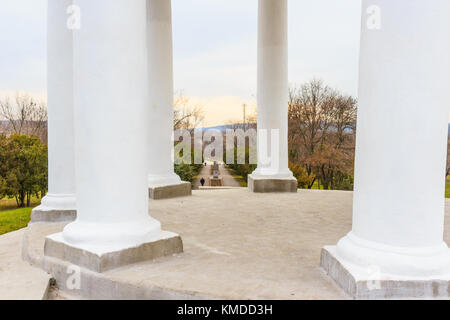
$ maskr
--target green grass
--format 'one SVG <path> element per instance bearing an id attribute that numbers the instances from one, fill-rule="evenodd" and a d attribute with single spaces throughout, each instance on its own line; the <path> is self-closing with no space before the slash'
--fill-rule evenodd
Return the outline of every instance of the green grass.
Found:
<path id="1" fill-rule="evenodd" d="M 446 184 L 445 196 L 446 198 L 450 198 L 450 181 L 447 181 Z"/>
<path id="2" fill-rule="evenodd" d="M 4 211 L 0 211 L 0 235 L 2 235 L 14 231 L 24 228 L 29 224 L 32 208 L 22 208 L 20 209 L 10 210 Z"/>
<path id="3" fill-rule="evenodd" d="M 450 180 L 449 180 L 448 179 L 446 183 L 445 196 L 446 198 L 450 198 Z M 316 181 L 313 186 L 312 188 L 313 190 L 317 190 L 319 189 L 318 182 Z M 321 189 L 323 189 L 322 187 Z M 450 179 L 450 176 L 449 178 Z"/>
<path id="4" fill-rule="evenodd" d="M 320 186 L 319 185 L 319 184 L 317 180 L 314 182 L 314 184 L 312 188 L 313 190 L 317 190 L 324 189 Z"/>
<path id="5" fill-rule="evenodd" d="M 28 208 L 17 208 L 17 205 L 14 199 L 4 199 L 0 201 L 0 235 L 15 231 L 26 227 L 30 221 L 31 213 L 32 209 L 39 204 L 39 199 L 32 199 L 32 207 Z"/>
<path id="6" fill-rule="evenodd" d="M 245 188 L 248 187 L 248 184 L 242 176 L 234 174 L 232 174 L 232 177 L 236 180 L 237 180 L 240 185 L 240 186 Z M 229 170 L 231 171 L 230 168 Z"/>

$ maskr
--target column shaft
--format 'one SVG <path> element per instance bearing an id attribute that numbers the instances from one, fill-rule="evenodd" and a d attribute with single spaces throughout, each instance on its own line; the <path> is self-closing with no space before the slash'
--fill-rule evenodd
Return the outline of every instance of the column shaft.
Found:
<path id="1" fill-rule="evenodd" d="M 363 19 L 361 46 L 359 102 L 356 157 L 353 231 L 338 244 L 339 257 L 358 264 L 379 266 L 385 273 L 421 275 L 437 274 L 450 271 L 450 260 L 447 247 L 443 241 L 446 151 L 448 131 L 448 111 L 450 99 L 450 55 L 450 19 L 450 2 L 443 0 L 432 1 L 410 0 L 363 0 L 363 16 L 369 19 L 380 19 L 377 28 L 377 21 Z"/>
<path id="2" fill-rule="evenodd" d="M 174 146 L 173 143 L 174 100 L 173 79 L 173 57 L 171 9 L 171 0 L 147 0 L 147 23 L 148 41 L 149 95 L 150 100 L 149 104 L 150 114 L 148 121 L 150 144 L 150 156 L 148 165 L 149 169 L 149 186 L 152 187 L 173 185 L 180 184 L 181 180 L 174 172 L 174 167 L 172 156 Z"/>
<path id="3" fill-rule="evenodd" d="M 75 191 L 74 150 L 73 105 L 73 47 L 72 32 L 67 25 L 67 11 L 73 0 L 48 0 L 47 50 L 47 60 L 48 114 L 48 173 L 49 191 L 42 201 L 42 205 L 33 211 L 33 221 L 64 219 L 66 213 L 70 219 L 76 208 Z"/>
<path id="4" fill-rule="evenodd" d="M 259 0 L 258 15 L 258 90 L 257 98 L 258 102 L 258 167 L 249 177 L 249 190 L 256 192 L 297 192 L 297 182 L 288 166 L 288 53 L 288 5 L 287 0 Z"/>
<path id="5" fill-rule="evenodd" d="M 148 191 L 147 180 L 148 166 L 149 124 L 146 31 L 146 0 L 76 0 L 75 4 L 81 8 L 81 29 L 76 31 L 74 37 L 75 105 L 76 180 L 78 193 L 78 216 L 77 221 L 67 226 L 63 234 L 64 240 L 72 246 L 92 246 L 99 248 L 133 246 L 150 240 L 160 232 L 160 223 L 148 216 Z"/>
<path id="6" fill-rule="evenodd" d="M 274 160 L 278 157 L 279 161 L 271 166 L 263 162 L 261 155 L 259 156 L 257 174 L 262 175 L 285 177 L 291 177 L 292 175 L 288 168 L 288 144 L 287 140 L 288 118 L 288 16 L 287 0 L 259 0 L 258 19 L 258 91 L 257 95 L 258 105 L 258 131 L 267 130 L 267 140 L 258 139 L 258 150 L 268 150 L 268 156 Z M 271 134 L 272 130 L 279 130 L 278 141 L 273 145 L 271 139 Z M 278 143 L 278 148 L 274 145 Z M 263 144 L 268 146 L 266 149 Z"/>

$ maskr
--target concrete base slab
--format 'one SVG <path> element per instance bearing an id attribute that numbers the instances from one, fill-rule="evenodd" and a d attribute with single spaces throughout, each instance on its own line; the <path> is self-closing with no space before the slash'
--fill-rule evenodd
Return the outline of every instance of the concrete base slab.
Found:
<path id="1" fill-rule="evenodd" d="M 49 257 L 45 257 L 45 262 L 44 266 L 45 270 L 51 274 L 55 280 L 57 289 L 56 296 L 52 299 L 85 300 L 85 299 L 92 300 L 209 300 L 214 298 L 205 296 L 186 290 L 173 290 L 150 284 L 141 277 L 134 277 L 129 274 L 125 280 L 120 277 L 120 273 L 123 268 L 116 271 L 109 271 L 105 273 L 97 273 L 85 268 L 74 269 L 72 263 Z M 142 266 L 138 265 L 132 267 L 138 270 L 144 271 Z"/>
<path id="2" fill-rule="evenodd" d="M 31 218 L 31 223 L 38 223 L 47 222 L 51 223 L 68 222 L 75 221 L 77 214 L 76 210 L 46 210 L 38 207 L 32 211 Z"/>
<path id="3" fill-rule="evenodd" d="M 257 178 L 250 176 L 248 178 L 248 187 L 251 192 L 260 193 L 277 193 L 275 192 L 284 193 L 296 193 L 298 190 L 298 183 L 297 179 L 293 178 L 281 179 L 273 179 Z"/>
<path id="4" fill-rule="evenodd" d="M 100 273 L 125 266 L 166 256 L 177 254 L 183 252 L 183 244 L 180 236 L 174 233 L 162 231 L 153 241 L 142 244 L 136 247 L 111 249 L 109 251 L 100 253 L 86 248 L 78 248 L 70 245 L 65 242 L 61 233 L 48 236 L 45 241 L 44 252 L 45 257 L 50 257 L 65 261 L 92 271 Z"/>
<path id="5" fill-rule="evenodd" d="M 321 253 L 321 266 L 330 277 L 350 296 L 354 299 L 363 300 L 398 299 L 448 299 L 450 290 L 450 279 L 445 278 L 441 279 L 409 279 L 382 274 L 377 272 L 376 268 L 371 268 L 365 269 L 354 266 L 341 261 L 337 258 L 336 250 L 336 246 L 324 247 Z"/>
<path id="6" fill-rule="evenodd" d="M 169 199 L 173 198 L 191 196 L 192 194 L 192 187 L 191 183 L 187 182 L 183 182 L 180 184 L 166 186 L 154 187 L 149 188 L 149 197 L 154 200 Z"/>

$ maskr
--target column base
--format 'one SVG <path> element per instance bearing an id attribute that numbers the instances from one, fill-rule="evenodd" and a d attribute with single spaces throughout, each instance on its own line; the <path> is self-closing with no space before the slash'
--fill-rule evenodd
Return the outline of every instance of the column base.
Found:
<path id="1" fill-rule="evenodd" d="M 70 222 L 75 221 L 77 216 L 77 210 L 51 210 L 53 209 L 48 210 L 45 208 L 37 207 L 32 211 L 30 223 L 42 223 L 46 222 L 49 223 Z"/>
<path id="2" fill-rule="evenodd" d="M 248 178 L 248 187 L 251 192 L 258 193 L 296 193 L 298 190 L 298 182 L 295 177 L 289 178 L 276 178 L 255 176 L 249 175 Z"/>
<path id="3" fill-rule="evenodd" d="M 41 202 L 41 205 L 33 209 L 31 216 L 31 223 L 35 223 L 48 222 L 52 223 L 61 222 L 70 222 L 75 220 L 77 212 L 76 209 L 76 199 L 75 195 L 55 195 L 49 194 L 43 198 Z"/>
<path id="4" fill-rule="evenodd" d="M 177 184 L 171 185 L 161 186 L 149 187 L 149 195 L 150 199 L 156 200 L 169 199 L 173 198 L 191 196 L 192 194 L 192 187 L 191 183 L 187 182 L 182 182 Z"/>
<path id="5" fill-rule="evenodd" d="M 62 233 L 55 234 L 47 237 L 45 241 L 44 253 L 45 257 L 48 257 L 71 263 L 94 272 L 101 273 L 128 265 L 141 262 L 181 253 L 183 252 L 183 244 L 180 236 L 174 233 L 162 231 L 153 240 L 136 246 L 123 248 L 119 247 L 112 247 L 105 250 L 99 251 L 92 248 L 73 246 L 64 241 Z"/>
<path id="6" fill-rule="evenodd" d="M 449 298 L 450 274 L 445 274 L 438 276 L 418 277 L 395 275 L 382 273 L 377 265 L 362 267 L 348 262 L 340 257 L 337 246 L 329 246 L 322 249 L 321 256 L 321 267 L 337 284 L 347 294 L 354 299 L 360 300 L 393 299 L 424 299 L 437 298 L 435 299 Z"/>

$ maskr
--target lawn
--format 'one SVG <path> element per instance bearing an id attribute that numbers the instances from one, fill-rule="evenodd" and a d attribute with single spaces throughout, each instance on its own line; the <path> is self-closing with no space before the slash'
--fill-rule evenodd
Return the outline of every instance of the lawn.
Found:
<path id="1" fill-rule="evenodd" d="M 446 184 L 445 196 L 446 198 L 450 198 L 450 181 L 447 181 Z"/>
<path id="2" fill-rule="evenodd" d="M 4 199 L 0 201 L 0 235 L 21 229 L 27 226 L 30 220 L 31 212 L 33 208 L 39 204 L 39 200 L 33 199 L 32 203 L 32 207 L 28 208 L 17 208 L 15 200 Z"/>

